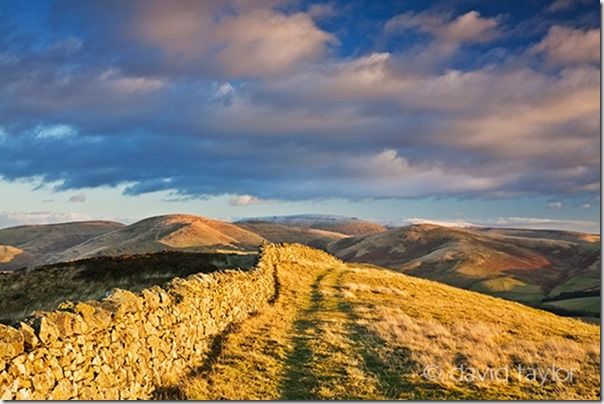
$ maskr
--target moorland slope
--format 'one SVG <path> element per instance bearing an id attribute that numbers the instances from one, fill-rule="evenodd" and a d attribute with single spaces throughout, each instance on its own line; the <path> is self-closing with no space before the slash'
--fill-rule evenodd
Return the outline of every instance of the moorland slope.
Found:
<path id="1" fill-rule="evenodd" d="M 106 221 L 83 221 L 54 224 L 18 226 L 0 229 L 0 245 L 6 246 L 0 254 L 4 255 L 0 262 L 0 270 L 10 270 L 30 266 L 40 265 L 57 261 L 56 255 L 69 248 L 95 237 L 125 227 L 121 223 Z"/>
<path id="2" fill-rule="evenodd" d="M 377 234 L 348 238 L 331 243 L 327 250 L 346 261 L 363 262 L 395 269 L 414 276 L 435 280 L 459 287 L 535 305 L 542 305 L 566 314 L 583 315 L 599 315 L 600 267 L 600 243 L 578 233 L 500 229 L 465 229 L 423 224 L 398 228 Z M 567 300 L 576 298 L 583 300 L 571 302 Z"/>
<path id="3" fill-rule="evenodd" d="M 386 227 L 373 222 L 352 217 L 342 216 L 320 215 L 291 215 L 287 216 L 275 216 L 246 219 L 237 223 L 257 222 L 257 221 L 301 228 L 307 228 L 343 234 L 349 236 L 372 234 L 385 231 Z"/>
<path id="4" fill-rule="evenodd" d="M 293 226 L 261 221 L 248 221 L 237 224 L 241 227 L 257 234 L 269 241 L 273 243 L 298 243 L 310 246 L 316 248 L 325 249 L 327 245 L 335 241 L 350 237 L 345 234 L 336 232 L 304 227 Z"/>
<path id="5" fill-rule="evenodd" d="M 59 255 L 60 261 L 65 261 L 103 255 L 115 256 L 124 254 L 145 253 L 167 250 L 194 251 L 218 251 L 222 250 L 237 251 L 255 251 L 264 242 L 263 238 L 256 234 L 229 223 L 198 216 L 179 214 L 172 214 L 153 217 L 145 219 L 115 231 L 94 238 L 70 248 Z"/>

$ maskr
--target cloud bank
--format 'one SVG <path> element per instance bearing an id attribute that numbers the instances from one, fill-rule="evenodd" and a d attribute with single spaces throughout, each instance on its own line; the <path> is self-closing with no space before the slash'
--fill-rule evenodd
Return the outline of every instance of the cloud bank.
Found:
<path id="1" fill-rule="evenodd" d="M 285 200 L 440 197 L 491 198 L 536 195 L 588 198 L 599 193 L 599 42 L 597 29 L 558 19 L 541 21 L 549 28 L 527 35 L 531 39 L 520 42 L 512 36 L 524 21 L 511 21 L 503 14 L 435 9 L 397 12 L 376 24 L 379 36 L 372 47 L 350 51 L 350 38 L 324 22 L 343 18 L 337 7 L 298 8 L 282 2 L 178 1 L 89 2 L 57 1 L 49 8 L 45 26 L 21 26 L 9 10 L 2 11 L 0 49 L 0 152 L 0 177 L 8 180 L 40 178 L 65 190 L 128 184 L 126 194 L 135 195 L 167 189 L 182 197 L 234 194 L 233 205 L 249 205 L 264 200 Z"/>

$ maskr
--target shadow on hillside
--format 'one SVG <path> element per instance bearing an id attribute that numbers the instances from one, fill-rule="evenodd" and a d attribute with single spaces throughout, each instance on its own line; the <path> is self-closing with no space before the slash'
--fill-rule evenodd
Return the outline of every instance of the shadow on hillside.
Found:
<path id="1" fill-rule="evenodd" d="M 161 286 L 176 277 L 183 278 L 196 273 L 209 273 L 228 268 L 252 268 L 257 255 L 174 252 L 164 252 L 113 257 L 98 257 L 63 263 L 43 266 L 37 268 L 0 275 L 0 307 L 1 323 L 9 324 L 23 319 L 35 310 L 51 311 L 56 309 L 60 303 L 66 300 L 77 301 L 96 300 L 103 299 L 114 287 L 136 292 L 156 285 Z"/>
<path id="2" fill-rule="evenodd" d="M 315 316 L 321 309 L 321 305 L 323 301 L 323 297 L 320 291 L 321 282 L 327 273 L 324 272 L 318 275 L 311 287 L 311 303 L 309 308 L 301 312 L 300 318 L 294 324 L 295 334 L 293 350 L 286 360 L 286 373 L 281 385 L 281 400 L 307 400 L 318 399 L 313 393 L 319 385 L 317 377 L 313 373 L 310 367 L 313 355 L 313 351 L 310 347 L 308 342 L 310 338 L 317 338 L 317 335 L 309 335 L 309 331 L 313 329 L 318 331 L 318 325 L 319 321 Z"/>

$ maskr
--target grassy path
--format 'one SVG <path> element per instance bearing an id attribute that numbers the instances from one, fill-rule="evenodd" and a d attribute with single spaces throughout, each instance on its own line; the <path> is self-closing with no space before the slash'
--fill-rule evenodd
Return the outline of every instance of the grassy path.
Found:
<path id="1" fill-rule="evenodd" d="M 313 263 L 303 261 L 283 263 L 276 269 L 280 286 L 278 298 L 261 312 L 239 324 L 216 340 L 209 361 L 160 398 L 208 400 L 229 399 L 245 400 L 294 399 L 441 399 L 480 398 L 484 399 L 525 398 L 597 397 L 597 365 L 599 361 L 596 327 L 532 310 L 521 306 L 474 294 L 468 299 L 468 292 L 399 275 L 389 271 L 353 265 Z M 462 361 L 477 367 L 505 364 L 520 360 L 547 363 L 571 357 L 573 366 L 583 361 L 583 377 L 578 385 L 541 385 L 534 383 L 452 383 L 445 381 L 430 382 L 421 375 L 424 366 L 434 363 L 452 367 Z M 568 340 L 565 336 L 572 328 L 575 340 Z M 476 299 L 480 300 L 476 307 L 468 305 Z"/>
<path id="2" fill-rule="evenodd" d="M 339 285 L 346 270 L 346 266 L 318 267 L 301 266 L 293 269 L 290 263 L 287 271 L 278 271 L 281 288 L 280 296 L 272 306 L 242 324 L 222 341 L 222 347 L 211 366 L 207 366 L 182 383 L 178 395 L 193 399 L 272 399 L 387 398 L 379 393 L 380 383 L 377 377 L 363 371 L 364 357 L 358 352 L 358 336 L 350 334 L 350 312 L 341 299 Z"/>

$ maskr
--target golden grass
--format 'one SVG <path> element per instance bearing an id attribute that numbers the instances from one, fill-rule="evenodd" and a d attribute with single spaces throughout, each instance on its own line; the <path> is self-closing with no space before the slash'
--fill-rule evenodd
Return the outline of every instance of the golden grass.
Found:
<path id="1" fill-rule="evenodd" d="M 15 259 L 15 257 L 24 253 L 24 251 L 15 247 L 10 246 L 0 245 L 0 263 L 7 263 Z"/>
<path id="2" fill-rule="evenodd" d="M 239 325 L 237 329 L 220 338 L 207 364 L 173 387 L 174 398 L 205 399 L 589 399 L 599 398 L 599 329 L 595 326 L 510 302 L 369 266 L 300 261 L 287 263 L 278 267 L 280 293 L 273 305 Z M 534 381 L 513 372 L 517 366 L 545 370 L 551 367 L 573 369 L 573 382 L 549 380 L 547 376 Z M 486 372 L 505 367 L 513 371 L 504 381 L 501 377 L 465 380 L 446 377 L 460 368 Z M 436 367 L 445 375 L 435 379 L 426 376 L 425 369 L 430 366 Z"/>

